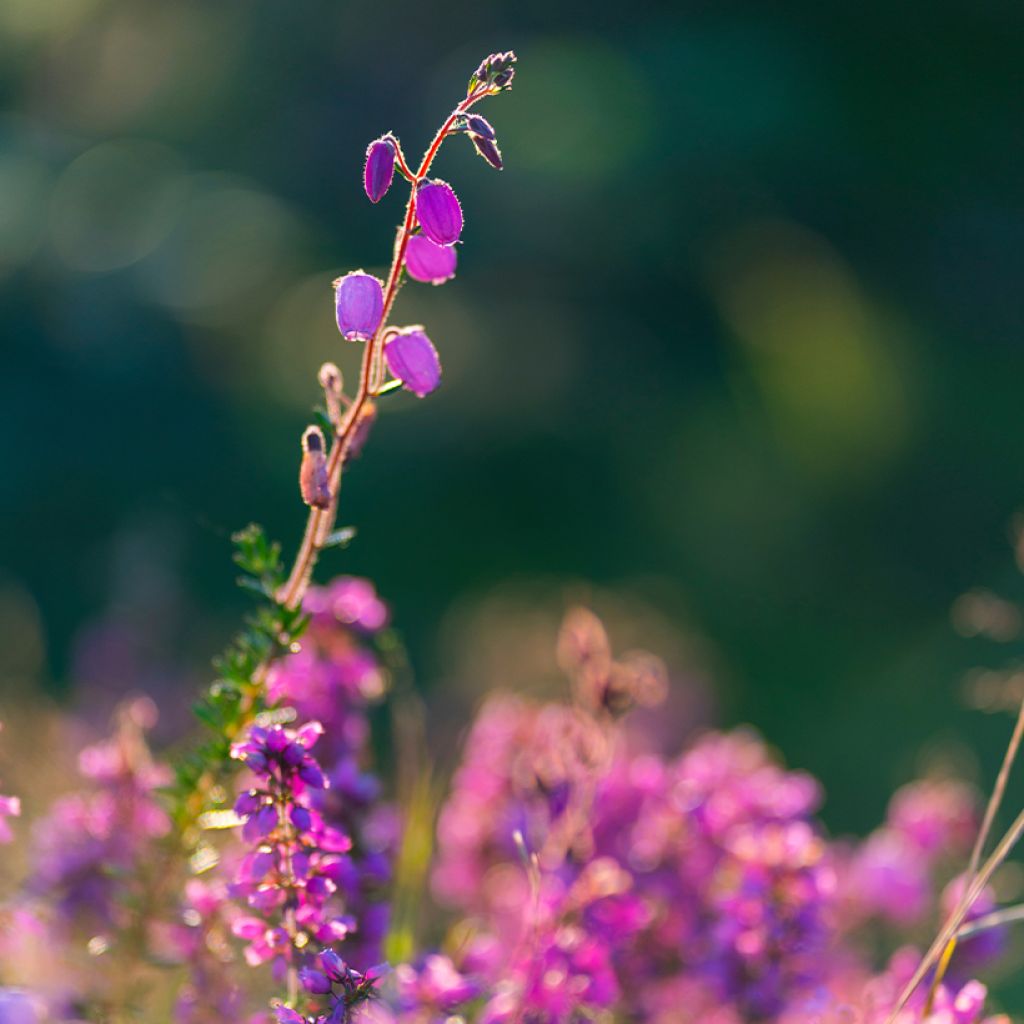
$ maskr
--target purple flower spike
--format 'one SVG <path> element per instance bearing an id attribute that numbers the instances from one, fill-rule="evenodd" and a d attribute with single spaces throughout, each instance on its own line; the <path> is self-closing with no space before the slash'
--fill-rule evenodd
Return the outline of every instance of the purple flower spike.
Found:
<path id="1" fill-rule="evenodd" d="M 336 317 L 339 330 L 347 340 L 370 340 L 379 326 L 383 315 L 383 284 L 379 279 L 360 270 L 349 273 L 335 282 L 336 296 Z"/>
<path id="2" fill-rule="evenodd" d="M 455 276 L 457 260 L 455 249 L 451 246 L 438 245 L 421 233 L 409 239 L 405 256 L 405 266 L 410 276 L 417 281 L 439 285 Z"/>
<path id="3" fill-rule="evenodd" d="M 417 217 L 425 235 L 438 245 L 451 245 L 459 239 L 463 225 L 463 216 L 460 204 L 454 192 L 445 181 L 435 180 L 422 185 L 417 192 L 416 203 Z"/>
<path id="4" fill-rule="evenodd" d="M 384 136 L 371 143 L 367 149 L 364 171 L 364 187 L 367 195 L 371 202 L 376 203 L 386 194 L 393 180 L 395 161 L 395 146 L 390 137 Z"/>
<path id="5" fill-rule="evenodd" d="M 389 340 L 385 346 L 384 353 L 388 368 L 393 375 L 402 382 L 403 386 L 421 398 L 438 388 L 441 377 L 441 366 L 436 350 L 428 337 L 420 329 L 408 329 Z"/>

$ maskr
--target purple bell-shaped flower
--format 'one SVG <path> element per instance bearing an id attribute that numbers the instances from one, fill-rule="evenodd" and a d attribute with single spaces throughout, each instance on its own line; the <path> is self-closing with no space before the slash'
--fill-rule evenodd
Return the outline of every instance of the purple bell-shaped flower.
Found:
<path id="1" fill-rule="evenodd" d="M 405 265 L 410 277 L 417 281 L 439 285 L 455 276 L 457 258 L 454 246 L 437 244 L 423 234 L 416 234 L 408 240 L 405 256 Z"/>
<path id="2" fill-rule="evenodd" d="M 364 186 L 367 196 L 375 204 L 386 194 L 393 180 L 396 153 L 394 143 L 389 136 L 383 136 L 370 144 L 367 149 L 364 170 Z"/>
<path id="3" fill-rule="evenodd" d="M 459 239 L 463 225 L 463 216 L 461 206 L 453 190 L 445 181 L 433 180 L 421 185 L 416 196 L 416 214 L 424 234 L 432 241 L 439 245 L 451 245 Z"/>
<path id="4" fill-rule="evenodd" d="M 441 378 L 441 364 L 436 350 L 427 335 L 419 328 L 407 328 L 385 343 L 384 354 L 389 371 L 400 380 L 405 388 L 422 398 L 437 388 Z"/>
<path id="5" fill-rule="evenodd" d="M 360 270 L 348 274 L 334 282 L 336 291 L 336 317 L 339 330 L 347 340 L 369 340 L 379 327 L 383 314 L 383 285 L 379 279 Z"/>

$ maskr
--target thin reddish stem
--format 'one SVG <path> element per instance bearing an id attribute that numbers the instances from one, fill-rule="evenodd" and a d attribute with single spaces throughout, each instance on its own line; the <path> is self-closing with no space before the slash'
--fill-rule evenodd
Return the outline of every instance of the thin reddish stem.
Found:
<path id="1" fill-rule="evenodd" d="M 364 350 L 361 366 L 359 387 L 337 428 L 335 440 L 328 457 L 327 469 L 332 500 L 327 509 L 311 509 L 303 538 L 289 577 L 276 596 L 278 602 L 288 608 L 298 607 L 308 587 L 317 558 L 328 538 L 336 520 L 343 465 L 349 451 L 362 411 L 372 399 L 374 387 L 374 369 L 381 357 L 387 322 L 399 288 L 406 250 L 415 225 L 415 199 L 417 187 L 426 177 L 442 143 L 459 117 L 489 92 L 482 86 L 472 93 L 455 108 L 439 129 L 427 150 L 415 175 L 411 174 L 402 159 L 402 167 L 413 179 L 404 219 L 397 235 L 392 261 L 384 291 L 384 305 L 380 325 Z"/>

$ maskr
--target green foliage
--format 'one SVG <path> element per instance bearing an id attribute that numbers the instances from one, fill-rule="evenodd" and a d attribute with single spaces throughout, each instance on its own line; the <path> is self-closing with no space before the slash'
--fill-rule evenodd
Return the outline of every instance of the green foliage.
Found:
<path id="1" fill-rule="evenodd" d="M 254 717 L 266 708 L 263 680 L 271 661 L 290 650 L 305 630 L 309 618 L 298 608 L 293 610 L 278 603 L 275 596 L 286 577 L 279 544 L 269 540 L 260 525 L 252 524 L 232 536 L 235 546 L 234 561 L 242 571 L 238 579 L 239 585 L 259 597 L 261 603 L 246 619 L 242 630 L 214 664 L 218 675 L 192 709 L 210 733 L 197 749 L 178 759 L 172 795 L 174 819 L 185 835 L 210 800 L 210 792 L 232 769 L 231 742 Z"/>

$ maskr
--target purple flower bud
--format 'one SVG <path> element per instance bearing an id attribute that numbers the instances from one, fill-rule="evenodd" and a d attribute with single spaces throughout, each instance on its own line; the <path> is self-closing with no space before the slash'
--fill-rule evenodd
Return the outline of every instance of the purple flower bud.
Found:
<path id="1" fill-rule="evenodd" d="M 279 818 L 277 809 L 272 805 L 267 805 L 260 809 L 252 820 L 258 835 L 263 836 L 270 834 L 277 826 Z"/>
<path id="2" fill-rule="evenodd" d="M 503 168 L 503 160 L 500 151 L 495 141 L 476 135 L 471 135 L 472 142 L 478 154 L 495 169 L 500 170 Z"/>
<path id="3" fill-rule="evenodd" d="M 284 749 L 282 755 L 282 760 L 288 766 L 293 768 L 301 764 L 306 755 L 305 747 L 296 742 L 290 742 Z"/>
<path id="4" fill-rule="evenodd" d="M 360 270 L 348 274 L 334 282 L 336 291 L 336 318 L 339 329 L 346 340 L 369 340 L 379 327 L 383 314 L 383 286 L 380 280 Z"/>
<path id="5" fill-rule="evenodd" d="M 331 493 L 327 468 L 324 437 L 321 429 L 317 426 L 310 426 L 305 431 L 302 440 L 303 455 L 300 465 L 300 493 L 304 502 L 308 505 L 322 509 L 329 508 L 331 501 Z"/>
<path id="6" fill-rule="evenodd" d="M 421 398 L 436 389 L 441 380 L 441 366 L 437 352 L 429 338 L 420 329 L 407 329 L 389 340 L 385 346 L 384 353 L 388 368 L 393 375 L 402 382 L 403 386 Z"/>
<path id="7" fill-rule="evenodd" d="M 274 866 L 275 862 L 274 854 L 269 851 L 259 851 L 252 859 L 249 869 L 249 874 L 252 879 L 259 880 L 265 877 Z"/>
<path id="8" fill-rule="evenodd" d="M 275 755 L 279 755 L 285 749 L 289 742 L 288 736 L 280 726 L 276 726 L 267 732 L 266 745 L 268 750 Z"/>
<path id="9" fill-rule="evenodd" d="M 308 832 L 312 824 L 312 819 L 308 809 L 298 805 L 294 805 L 290 811 L 290 818 L 295 827 L 301 832 Z"/>
<path id="10" fill-rule="evenodd" d="M 307 756 L 298 769 L 298 775 L 309 786 L 316 789 L 326 789 L 327 781 L 320 767 L 315 760 Z"/>
<path id="11" fill-rule="evenodd" d="M 235 814 L 243 818 L 247 817 L 253 813 L 259 808 L 263 801 L 262 794 L 254 790 L 250 790 L 241 794 L 236 801 L 234 807 Z"/>
<path id="12" fill-rule="evenodd" d="M 436 179 L 420 186 L 416 196 L 416 209 L 417 217 L 425 235 L 439 245 L 450 245 L 459 239 L 463 225 L 463 216 L 461 207 L 453 190 L 446 182 Z"/>
<path id="13" fill-rule="evenodd" d="M 479 115 L 471 115 L 467 117 L 466 126 L 469 131 L 474 134 L 493 141 L 497 138 L 494 129 L 486 119 Z"/>
<path id="14" fill-rule="evenodd" d="M 307 881 L 306 890 L 310 897 L 316 900 L 321 901 L 325 900 L 336 890 L 336 886 L 329 879 L 319 876 L 314 876 Z"/>
<path id="15" fill-rule="evenodd" d="M 423 234 L 416 234 L 408 240 L 405 256 L 405 266 L 410 276 L 417 281 L 439 285 L 455 276 L 457 257 L 454 247 L 436 244 Z"/>
<path id="16" fill-rule="evenodd" d="M 306 991 L 312 994 L 327 994 L 331 992 L 331 981 L 325 974 L 311 967 L 302 967 L 299 971 L 299 977 L 302 984 Z"/>
<path id="17" fill-rule="evenodd" d="M 514 75 L 514 65 L 517 57 L 513 51 L 503 53 L 493 54 L 484 59 L 469 81 L 468 93 L 472 94 L 480 86 L 486 86 L 489 93 L 496 93 L 510 86 Z"/>
<path id="18" fill-rule="evenodd" d="M 327 949 L 322 951 L 319 955 L 320 964 L 323 970 L 335 981 L 342 981 L 347 975 L 348 969 L 346 963 L 337 953 L 332 950 Z"/>
<path id="19" fill-rule="evenodd" d="M 283 1005 L 278 1005 L 274 1009 L 277 1024 L 306 1024 L 305 1019 L 302 1015 L 293 1009 Z"/>
<path id="20" fill-rule="evenodd" d="M 364 172 L 364 186 L 367 196 L 375 204 L 386 194 L 393 180 L 395 161 L 395 144 L 389 136 L 385 136 L 371 143 L 367 148 Z"/>

